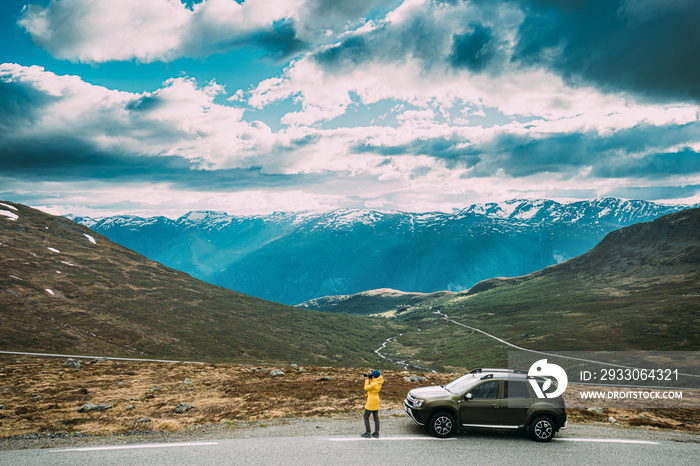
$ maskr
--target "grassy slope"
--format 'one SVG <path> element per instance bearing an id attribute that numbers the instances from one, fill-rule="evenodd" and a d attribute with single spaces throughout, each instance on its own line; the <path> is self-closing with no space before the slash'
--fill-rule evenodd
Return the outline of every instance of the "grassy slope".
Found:
<path id="1" fill-rule="evenodd" d="M 40 351 L 135 357 L 254 362 L 263 360 L 355 366 L 377 361 L 371 351 L 396 332 L 393 324 L 353 316 L 324 314 L 265 301 L 206 283 L 152 261 L 64 218 L 51 216 L 18 204 L 2 201 L 17 208 L 18 220 L 0 217 L 0 350 Z M 85 234 L 95 237 L 97 244 L 91 243 Z"/>
<path id="2" fill-rule="evenodd" d="M 407 293 L 390 289 L 377 289 L 350 295 L 329 296 L 315 299 L 302 303 L 299 307 L 325 312 L 346 313 L 356 315 L 371 315 L 382 314 L 386 317 L 398 315 L 409 310 L 411 306 L 418 304 L 428 299 L 432 299 L 449 295 L 449 292 L 438 292 L 430 294 L 422 293 Z"/>

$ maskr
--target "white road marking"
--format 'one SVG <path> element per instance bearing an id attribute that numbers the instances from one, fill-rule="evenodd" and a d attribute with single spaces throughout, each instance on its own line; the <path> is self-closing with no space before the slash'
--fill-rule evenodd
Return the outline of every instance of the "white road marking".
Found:
<path id="1" fill-rule="evenodd" d="M 408 440 L 412 441 L 419 440 L 455 440 L 454 438 L 442 439 L 434 437 L 420 436 L 412 436 L 392 437 L 388 437 L 372 438 L 370 439 L 361 437 L 340 437 L 328 438 L 329 441 L 342 442 L 362 441 L 366 442 L 371 441 L 404 441 Z"/>
<path id="2" fill-rule="evenodd" d="M 23 355 L 49 357 L 61 357 L 83 359 L 94 359 L 104 357 L 104 355 L 99 356 L 79 355 L 54 354 L 48 353 L 20 352 L 0 351 L 0 354 Z M 186 361 L 151 359 L 141 359 L 133 358 L 115 357 L 107 356 L 108 360 L 127 361 L 156 362 L 171 363 L 194 364 L 207 364 L 204 362 Z"/>
<path id="3" fill-rule="evenodd" d="M 581 442 L 602 443 L 613 443 L 636 444 L 644 444 L 659 445 L 659 442 L 639 440 L 615 439 L 606 439 L 584 438 L 555 438 L 552 440 L 561 441 Z"/>
<path id="4" fill-rule="evenodd" d="M 75 448 L 56 450 L 57 452 L 76 451 L 93 451 L 112 450 L 135 449 L 156 448 L 177 447 L 200 446 L 205 446 L 218 445 L 218 442 L 193 442 L 191 443 L 170 443 L 156 444 L 134 445 L 113 446 L 97 447 Z"/>

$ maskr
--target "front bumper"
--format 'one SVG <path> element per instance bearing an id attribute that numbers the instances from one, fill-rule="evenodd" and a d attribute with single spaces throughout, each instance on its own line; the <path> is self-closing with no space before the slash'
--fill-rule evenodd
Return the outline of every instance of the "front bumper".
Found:
<path id="1" fill-rule="evenodd" d="M 414 414 L 412 408 L 408 405 L 406 401 L 404 401 L 403 406 L 404 410 L 408 416 L 408 417 L 412 419 L 414 423 L 420 426 L 424 426 L 425 424 L 418 421 L 418 420 Z"/>

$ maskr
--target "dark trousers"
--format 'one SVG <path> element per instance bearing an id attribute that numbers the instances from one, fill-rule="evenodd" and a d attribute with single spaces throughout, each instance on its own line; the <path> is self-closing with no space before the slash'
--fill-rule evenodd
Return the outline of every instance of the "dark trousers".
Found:
<path id="1" fill-rule="evenodd" d="M 369 418 L 371 413 L 373 415 L 375 428 L 375 433 L 379 433 L 380 422 L 379 419 L 378 410 L 371 411 L 366 409 L 365 408 L 363 416 L 366 430 L 367 433 L 371 432 Z"/>

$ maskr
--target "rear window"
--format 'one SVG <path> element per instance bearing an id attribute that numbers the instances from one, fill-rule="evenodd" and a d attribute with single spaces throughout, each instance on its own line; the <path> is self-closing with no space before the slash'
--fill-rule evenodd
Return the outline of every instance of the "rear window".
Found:
<path id="1" fill-rule="evenodd" d="M 529 399 L 531 396 L 526 382 L 520 381 L 506 381 L 504 389 L 506 398 L 513 398 L 515 399 L 520 398 Z"/>

